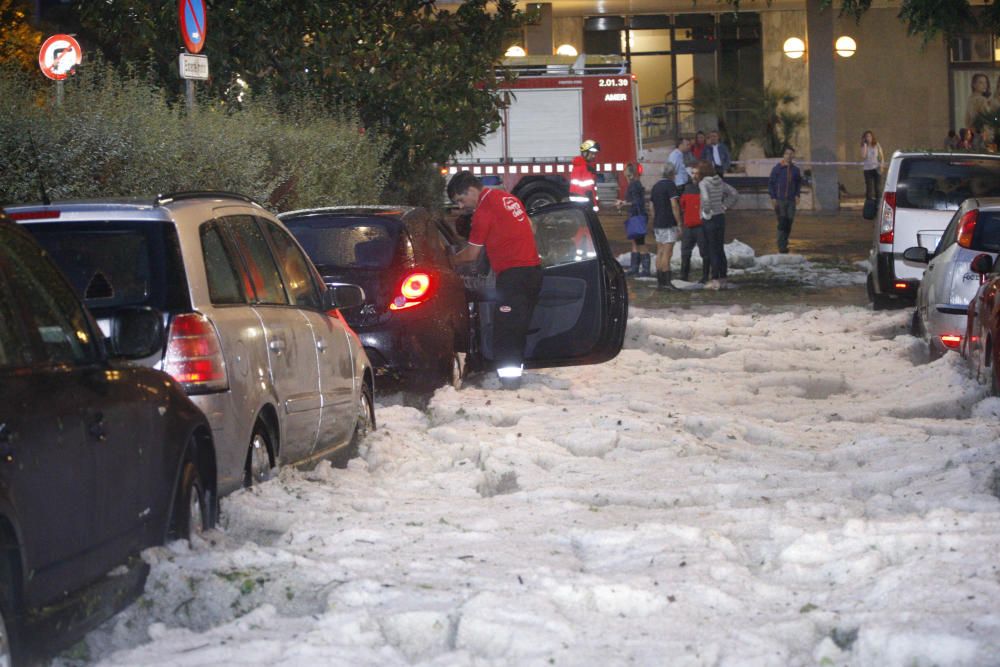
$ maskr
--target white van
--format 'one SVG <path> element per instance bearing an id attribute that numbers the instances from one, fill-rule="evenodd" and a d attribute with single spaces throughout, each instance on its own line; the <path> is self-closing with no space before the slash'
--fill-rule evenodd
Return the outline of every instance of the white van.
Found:
<path id="1" fill-rule="evenodd" d="M 896 151 L 890 160 L 880 209 L 875 220 L 873 246 L 869 257 L 868 296 L 875 309 L 883 309 L 897 302 L 913 304 L 926 264 L 905 260 L 902 253 L 908 248 L 918 246 L 933 252 L 954 213 L 967 198 L 1000 197 L 1000 155 L 968 153 Z"/>

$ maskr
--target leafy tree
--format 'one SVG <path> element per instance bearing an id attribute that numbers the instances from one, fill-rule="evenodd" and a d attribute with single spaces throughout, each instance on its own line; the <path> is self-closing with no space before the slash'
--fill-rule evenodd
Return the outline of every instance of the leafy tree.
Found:
<path id="1" fill-rule="evenodd" d="M 204 93 L 230 104 L 237 104 L 236 92 L 270 93 L 279 100 L 291 92 L 320 98 L 331 109 L 345 109 L 357 114 L 363 125 L 390 137 L 394 179 L 409 180 L 423 167 L 469 149 L 499 122 L 497 81 L 494 69 L 511 35 L 526 20 L 512 0 L 468 0 L 451 12 L 437 8 L 433 0 L 360 0 L 352 2 L 317 2 L 313 0 L 231 0 L 225 3 L 209 1 L 204 55 L 208 55 L 212 77 Z M 110 60 L 120 65 L 148 63 L 158 79 L 180 90 L 176 62 L 182 43 L 174 3 L 157 0 L 123 0 L 104 2 L 77 0 L 75 6 L 85 38 L 98 44 Z"/>
<path id="2" fill-rule="evenodd" d="M 13 61 L 18 63 L 27 70 L 37 67 L 37 56 L 41 43 L 41 33 L 33 28 L 29 23 L 30 11 L 29 2 L 25 0 L 0 0 L 0 63 Z"/>

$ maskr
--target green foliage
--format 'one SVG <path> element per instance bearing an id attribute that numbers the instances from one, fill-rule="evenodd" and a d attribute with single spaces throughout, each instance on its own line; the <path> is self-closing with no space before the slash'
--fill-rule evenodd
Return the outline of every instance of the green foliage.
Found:
<path id="1" fill-rule="evenodd" d="M 38 51 L 41 43 L 41 33 L 29 24 L 29 20 L 31 9 L 31 3 L 26 0 L 0 0 L 0 63 L 13 61 L 18 63 L 25 69 L 31 71 L 38 67 L 37 62 Z"/>
<path id="2" fill-rule="evenodd" d="M 799 98 L 787 89 L 778 88 L 769 84 L 762 90 L 741 88 L 731 81 L 726 81 L 718 85 L 708 82 L 696 81 L 693 105 L 696 113 L 716 116 L 723 139 L 730 147 L 734 155 L 738 155 L 741 147 L 748 141 L 755 140 L 760 143 L 767 157 L 780 157 L 786 145 L 794 145 L 799 130 L 806 123 L 806 114 L 789 109 Z"/>
<path id="3" fill-rule="evenodd" d="M 176 100 L 148 80 L 133 73 L 120 74 L 95 58 L 65 85 L 64 103 L 58 107 L 52 98 L 53 84 L 43 84 L 12 67 L 0 68 L 0 172 L 0 203 L 40 200 L 40 178 L 52 199 L 119 196 L 145 196 L 168 191 L 218 189 L 244 193 L 276 210 L 315 206 L 377 201 L 389 177 L 384 161 L 388 141 L 376 132 L 361 132 L 356 120 L 331 113 L 313 100 L 301 96 L 283 112 L 265 95 L 241 109 L 202 103 L 190 117 Z"/>
<path id="4" fill-rule="evenodd" d="M 468 0 L 453 11 L 440 10 L 428 0 L 363 0 L 347 2 L 232 0 L 222 9 L 209 2 L 204 54 L 208 56 L 212 78 L 205 86 L 209 98 L 232 103 L 233 84 L 239 77 L 248 83 L 250 97 L 269 93 L 274 100 L 285 101 L 290 94 L 314 96 L 321 104 L 351 109 L 365 127 L 388 137 L 393 180 L 422 179 L 423 167 L 469 149 L 499 122 L 497 82 L 494 69 L 512 34 L 525 21 L 512 0 Z M 81 32 L 119 66 L 150 61 L 157 80 L 170 89 L 181 89 L 177 73 L 177 53 L 182 44 L 177 25 L 176 4 L 150 0 L 121 0 L 113 3 L 77 0 L 74 4 L 81 21 Z M 401 190 L 421 192 L 419 184 Z"/>

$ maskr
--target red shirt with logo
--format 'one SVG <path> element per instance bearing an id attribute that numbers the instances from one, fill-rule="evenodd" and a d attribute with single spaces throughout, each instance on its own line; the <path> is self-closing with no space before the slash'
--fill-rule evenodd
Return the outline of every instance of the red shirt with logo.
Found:
<path id="1" fill-rule="evenodd" d="M 476 210 L 473 215 L 469 240 L 470 244 L 485 247 L 493 271 L 498 274 L 510 268 L 541 265 L 530 220 L 527 215 L 523 203 L 515 196 L 507 192 L 485 187 L 480 194 Z"/>

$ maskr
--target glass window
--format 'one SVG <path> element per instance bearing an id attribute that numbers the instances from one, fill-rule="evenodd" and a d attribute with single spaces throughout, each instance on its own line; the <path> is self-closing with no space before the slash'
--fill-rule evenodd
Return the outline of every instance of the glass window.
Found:
<path id="1" fill-rule="evenodd" d="M 951 159 L 921 158 L 907 158 L 902 161 L 896 193 L 897 207 L 938 210 L 956 209 L 969 197 L 983 198 L 1000 196 L 1000 159 L 980 158 L 955 158 Z"/>
<path id="2" fill-rule="evenodd" d="M 184 309 L 188 307 L 187 285 L 173 224 L 146 221 L 94 220 L 84 222 L 33 223 L 25 227 L 49 253 L 89 309 L 96 313 L 113 311 L 123 306 L 144 305 L 167 311 Z"/>
<path id="3" fill-rule="evenodd" d="M 6 290 L 0 287 L 0 368 L 18 367 L 30 364 L 32 358 L 29 340 L 23 335 L 23 331 L 15 317 L 16 311 Z"/>
<path id="4" fill-rule="evenodd" d="M 209 223 L 201 227 L 202 250 L 208 285 L 210 299 L 213 304 L 241 304 L 246 302 L 240 286 L 240 277 L 241 273 L 235 265 L 233 259 L 229 254 L 223 242 L 220 231 L 215 223 Z M 253 290 L 251 285 L 247 284 L 247 291 Z"/>
<path id="5" fill-rule="evenodd" d="M 568 208 L 542 214 L 531 215 L 535 230 L 536 241 L 543 268 L 592 259 L 597 256 L 585 213 L 577 208 Z"/>
<path id="6" fill-rule="evenodd" d="M 289 297 L 294 305 L 319 310 L 322 305 L 316 285 L 313 279 L 313 272 L 310 263 L 290 235 L 269 221 L 261 220 L 261 224 L 265 228 L 273 243 L 277 260 L 282 271 Z"/>
<path id="7" fill-rule="evenodd" d="M 3 260 L 7 267 L 6 283 L 12 294 L 16 294 L 26 318 L 29 335 L 35 338 L 37 350 L 43 354 L 42 362 L 82 364 L 99 360 L 98 348 L 86 316 L 72 289 L 63 279 L 37 246 L 18 234 L 6 234 L 2 246 Z"/>
<path id="8" fill-rule="evenodd" d="M 311 216 L 283 221 L 321 272 L 326 268 L 349 268 L 384 269 L 392 264 L 401 232 L 401 224 L 397 221 L 386 218 L 342 216 Z"/>
<path id="9" fill-rule="evenodd" d="M 939 254 L 956 242 L 958 230 L 958 223 L 965 210 L 961 209 L 954 215 L 943 233 L 941 238 L 935 250 L 935 254 Z"/>
<path id="10" fill-rule="evenodd" d="M 995 253 L 1000 252 L 1000 213 L 990 212 L 980 212 L 977 221 L 972 245 L 974 250 Z"/>
<path id="11" fill-rule="evenodd" d="M 232 231 L 234 240 L 238 247 L 246 267 L 254 303 L 281 305 L 288 305 L 288 301 L 281 276 L 264 235 L 252 216 L 240 215 L 225 218 L 221 221 Z"/>

